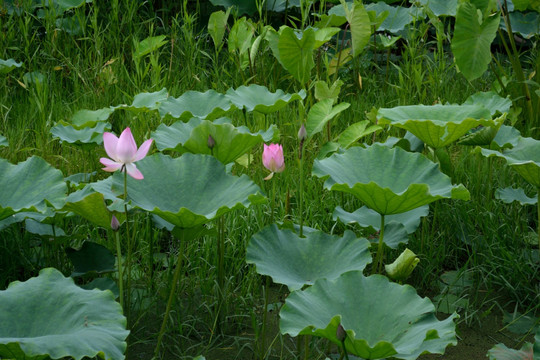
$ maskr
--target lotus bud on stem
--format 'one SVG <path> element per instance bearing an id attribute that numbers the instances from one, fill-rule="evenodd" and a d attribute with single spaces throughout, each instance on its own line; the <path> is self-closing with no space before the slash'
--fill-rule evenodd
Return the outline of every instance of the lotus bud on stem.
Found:
<path id="1" fill-rule="evenodd" d="M 214 138 L 210 135 L 208 135 L 207 145 L 210 150 L 212 155 L 213 155 L 213 148 L 215 147 L 216 143 Z"/>

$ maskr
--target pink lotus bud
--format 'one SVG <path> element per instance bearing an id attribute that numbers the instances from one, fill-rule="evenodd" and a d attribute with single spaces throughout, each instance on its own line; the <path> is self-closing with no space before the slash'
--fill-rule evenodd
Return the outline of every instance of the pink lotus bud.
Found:
<path id="1" fill-rule="evenodd" d="M 210 134 L 208 137 L 207 144 L 208 148 L 213 149 L 216 143 L 214 139 Z"/>
<path id="2" fill-rule="evenodd" d="M 303 123 L 302 124 L 298 132 L 298 138 L 300 141 L 304 141 L 307 137 L 307 132 L 305 127 Z"/>
<path id="3" fill-rule="evenodd" d="M 115 215 L 112 215 L 111 222 L 111 227 L 113 231 L 118 231 L 120 224 L 118 220 Z"/>
<path id="4" fill-rule="evenodd" d="M 342 342 L 344 341 L 346 337 L 346 333 L 344 329 L 341 324 L 339 324 L 336 331 L 336 336 L 338 340 Z"/>

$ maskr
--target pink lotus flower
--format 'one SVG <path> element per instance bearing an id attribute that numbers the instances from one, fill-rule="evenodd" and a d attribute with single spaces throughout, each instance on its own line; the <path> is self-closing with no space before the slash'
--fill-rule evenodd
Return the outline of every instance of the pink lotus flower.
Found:
<path id="1" fill-rule="evenodd" d="M 268 180 L 272 178 L 274 173 L 278 173 L 282 172 L 285 168 L 284 158 L 282 145 L 276 144 L 270 144 L 268 147 L 265 143 L 262 158 L 263 164 L 267 169 L 271 171 L 271 174 L 264 179 Z"/>
<path id="2" fill-rule="evenodd" d="M 151 139 L 144 142 L 138 150 L 133 136 L 129 127 L 127 127 L 122 133 L 118 139 L 113 133 L 105 132 L 103 135 L 104 146 L 107 154 L 111 159 L 105 158 L 101 158 L 100 161 L 105 166 L 104 171 L 113 172 L 119 169 L 127 171 L 128 174 L 134 178 L 139 180 L 144 178 L 142 173 L 137 169 L 134 163 L 144 158 L 147 154 L 151 146 L 153 140 Z"/>

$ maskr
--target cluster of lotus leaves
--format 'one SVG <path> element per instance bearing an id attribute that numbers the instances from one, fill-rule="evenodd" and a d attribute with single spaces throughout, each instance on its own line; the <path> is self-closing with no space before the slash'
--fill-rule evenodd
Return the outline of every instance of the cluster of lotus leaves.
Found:
<path id="1" fill-rule="evenodd" d="M 280 312 L 280 332 L 293 336 L 308 335 L 323 337 L 341 346 L 336 334 L 337 329 L 340 323 L 346 332 L 345 344 L 347 352 L 365 359 L 382 359 L 390 357 L 411 360 L 425 353 L 437 353 L 442 354 L 447 346 L 457 344 L 454 319 L 459 316 L 455 313 L 441 322 L 435 316 L 435 308 L 429 299 L 419 297 L 413 287 L 390 282 L 385 276 L 377 275 L 366 277 L 359 271 L 350 271 L 333 280 L 323 279 L 316 281 L 314 285 L 302 291 L 295 291 L 290 294 Z"/>
<path id="2" fill-rule="evenodd" d="M 238 177 L 226 173 L 224 165 L 213 156 L 187 153 L 178 158 L 174 158 L 158 153 L 147 157 L 137 162 L 137 167 L 144 175 L 144 179 L 137 180 L 127 177 L 128 196 L 131 206 L 150 212 L 159 216 L 170 223 L 181 228 L 191 228 L 201 225 L 230 211 L 235 209 L 248 207 L 252 204 L 263 203 L 266 199 L 262 194 L 260 188 L 245 175 Z M 117 199 L 122 195 L 124 190 L 123 185 L 124 177 L 122 173 L 118 172 L 108 178 L 90 185 L 94 190 L 103 194 L 106 199 Z"/>
<path id="3" fill-rule="evenodd" d="M 122 313 L 121 305 L 116 302 L 112 291 L 85 290 L 75 285 L 72 279 L 64 277 L 59 271 L 53 268 L 47 268 L 40 271 L 39 276 L 23 282 L 12 282 L 6 290 L 0 292 L 0 358 L 17 359 L 59 359 L 67 357 L 77 360 L 87 357 L 117 360 L 124 359 L 124 353 L 127 346 L 126 339 L 129 333 L 126 329 L 126 320 Z"/>
<path id="4" fill-rule="evenodd" d="M 248 128 L 244 126 L 236 127 L 231 124 L 229 119 L 225 118 L 218 119 L 213 122 L 197 118 L 193 118 L 187 122 L 178 121 L 170 126 L 162 124 L 152 133 L 152 137 L 155 141 L 156 146 L 160 151 L 169 150 L 174 150 L 183 153 L 187 152 L 212 155 L 225 164 L 232 162 L 248 152 L 254 146 L 263 142 L 268 142 L 272 140 L 278 132 L 274 124 L 268 130 L 255 133 L 251 133 Z M 215 143 L 212 151 L 208 145 L 209 136 L 211 136 Z"/>
<path id="5" fill-rule="evenodd" d="M 490 110 L 481 104 L 445 105 L 437 104 L 432 106 L 420 105 L 400 106 L 392 108 L 382 108 L 378 110 L 377 115 L 378 124 L 389 124 L 393 126 L 405 129 L 416 136 L 426 144 L 434 148 L 440 148 L 449 145 L 463 136 L 472 129 L 481 125 L 487 127 L 500 127 L 506 115 L 493 119 Z"/>
<path id="6" fill-rule="evenodd" d="M 353 194 L 368 207 L 382 215 L 396 214 L 406 212 L 443 198 L 449 198 L 467 200 L 471 197 L 469 193 L 462 185 L 452 185 L 451 179 L 439 170 L 439 166 L 419 153 L 410 153 L 398 147 L 390 148 L 380 144 L 375 144 L 366 148 L 358 147 L 351 148 L 340 154 L 336 154 L 321 160 L 315 160 L 312 173 L 317 177 L 326 178 L 324 185 L 326 189 L 341 191 Z"/>
<path id="7" fill-rule="evenodd" d="M 334 279 L 346 272 L 353 270 L 362 271 L 372 259 L 369 250 L 370 243 L 365 239 L 357 238 L 353 232 L 346 231 L 343 237 L 332 235 L 319 231 L 307 232 L 303 238 L 288 229 L 280 229 L 273 223 L 260 231 L 251 238 L 247 247 L 246 262 L 255 264 L 257 273 L 271 276 L 274 282 L 287 285 L 290 291 L 299 289 L 306 285 L 312 285 L 320 278 Z"/>

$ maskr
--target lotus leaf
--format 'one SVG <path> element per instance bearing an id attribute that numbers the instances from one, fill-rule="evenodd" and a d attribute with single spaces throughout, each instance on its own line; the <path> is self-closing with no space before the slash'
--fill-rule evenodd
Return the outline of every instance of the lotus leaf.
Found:
<path id="1" fill-rule="evenodd" d="M 101 274 L 115 271 L 115 257 L 107 248 L 99 244 L 93 242 L 85 241 L 80 249 L 78 250 L 71 248 L 66 248 L 66 253 L 74 267 L 71 277 L 78 277 L 90 273 L 96 273 Z"/>
<path id="2" fill-rule="evenodd" d="M 72 15 L 74 16 L 68 16 L 56 19 L 55 23 L 58 29 L 62 30 L 71 35 L 77 36 L 82 35 L 82 26 L 83 24 L 78 16 Z"/>
<path id="3" fill-rule="evenodd" d="M 5 74 L 10 72 L 16 68 L 21 67 L 23 63 L 17 63 L 14 59 L 10 59 L 6 60 L 0 59 L 0 74 Z"/>
<path id="4" fill-rule="evenodd" d="M 144 180 L 137 180 L 128 178 L 127 182 L 129 199 L 134 207 L 156 214 L 165 220 L 181 228 L 191 228 L 205 223 L 234 209 L 248 207 L 252 204 L 260 203 L 265 200 L 259 187 L 252 182 L 246 175 L 236 177 L 225 172 L 225 166 L 212 156 L 186 153 L 179 158 L 174 158 L 161 154 L 155 154 L 147 157 L 137 162 L 137 167 L 144 175 Z M 106 197 L 112 194 L 119 196 L 123 194 L 123 184 L 124 178 L 121 173 L 117 172 L 107 179 L 99 183 L 92 184 L 93 188 L 101 192 L 108 193 Z"/>
<path id="5" fill-rule="evenodd" d="M 79 129 L 87 127 L 92 127 L 96 125 L 96 123 L 106 121 L 109 117 L 114 111 L 115 107 L 107 107 L 102 109 L 94 110 L 87 110 L 85 109 L 77 111 L 73 116 L 71 121 L 74 128 Z"/>
<path id="6" fill-rule="evenodd" d="M 345 223 L 357 223 L 362 227 L 370 227 L 377 231 L 380 230 L 381 219 L 381 215 L 365 206 L 362 207 L 352 213 L 347 212 L 339 206 L 335 208 L 333 215 L 333 221 L 338 219 Z M 391 215 L 387 215 L 385 218 L 385 225 L 395 222 L 396 223 L 403 224 L 408 234 L 415 232 L 419 225 L 421 217 L 427 216 L 429 212 L 429 205 L 424 205 L 412 210 L 402 213 Z"/>
<path id="7" fill-rule="evenodd" d="M 62 210 L 70 211 L 92 222 L 93 223 L 106 229 L 110 229 L 111 219 L 112 215 L 111 211 L 107 208 L 104 195 L 96 190 L 93 189 L 91 185 L 70 194 L 66 199 L 66 204 Z M 121 223 L 124 219 L 125 214 L 115 214 Z M 108 200 L 116 200 L 116 196 L 110 196 Z"/>
<path id="8" fill-rule="evenodd" d="M 164 88 L 158 92 L 146 93 L 140 93 L 135 96 L 133 101 L 131 105 L 119 105 L 113 108 L 115 109 L 125 109 L 136 112 L 143 112 L 157 110 L 159 109 L 161 104 L 168 99 L 168 93 L 166 88 Z"/>
<path id="9" fill-rule="evenodd" d="M 502 114 L 509 112 L 512 105 L 512 101 L 508 97 L 504 98 L 500 96 L 496 93 L 492 91 L 487 92 L 479 92 L 472 95 L 467 98 L 463 104 L 466 105 L 479 105 L 483 106 L 490 111 L 493 117 L 497 112 Z"/>
<path id="10" fill-rule="evenodd" d="M 4 219 L 0 221 L 0 231 L 6 228 L 12 224 L 21 222 L 27 219 L 32 219 L 42 223 L 42 221 L 46 222 L 53 219 L 55 214 L 55 211 L 46 210 L 44 214 L 36 212 L 19 212 Z"/>
<path id="11" fill-rule="evenodd" d="M 58 227 L 54 225 L 42 223 L 30 218 L 25 218 L 25 228 L 27 232 L 45 237 L 50 240 L 52 240 L 52 237 L 59 238 L 68 238 L 65 233 L 63 229 Z"/>
<path id="12" fill-rule="evenodd" d="M 523 345 L 521 349 L 519 350 L 512 349 L 501 343 L 497 344 L 492 348 L 488 352 L 487 356 L 489 357 L 489 360 L 533 360 L 533 344 L 527 342 Z"/>
<path id="13" fill-rule="evenodd" d="M 436 16 L 450 16 L 454 17 L 456 15 L 457 7 L 457 0 L 419 0 L 419 3 L 423 5 L 428 7 Z"/>
<path id="14" fill-rule="evenodd" d="M 495 193 L 495 198 L 500 200 L 506 203 L 511 203 L 515 201 L 519 202 L 522 205 L 536 205 L 538 200 L 539 199 L 527 196 L 522 188 L 515 189 L 511 187 L 501 189 L 497 189 Z"/>
<path id="15" fill-rule="evenodd" d="M 525 14 L 521 12 L 510 12 L 509 15 L 511 25 L 513 33 L 517 33 L 527 39 L 531 38 L 535 35 L 539 34 L 540 23 L 539 16 L 538 12 L 529 12 Z M 501 23 L 501 28 L 507 31 L 506 25 L 503 20 Z"/>
<path id="16" fill-rule="evenodd" d="M 498 126 L 500 120 L 492 120 L 490 111 L 484 107 L 479 105 L 442 105 L 438 104 L 433 106 L 415 105 L 379 109 L 377 113 L 377 119 L 379 124 L 388 124 L 407 130 L 419 138 L 425 143 L 435 148 L 443 147 L 455 141 L 472 129 L 480 125 L 487 126 Z"/>
<path id="17" fill-rule="evenodd" d="M 506 159 L 508 165 L 521 175 L 524 179 L 535 187 L 540 188 L 540 141 L 532 138 L 520 137 L 514 147 L 510 149 L 504 149 L 500 151 L 485 149 L 480 149 L 482 154 L 487 157 L 495 156 Z"/>
<path id="18" fill-rule="evenodd" d="M 361 200 L 365 205 L 383 215 L 388 215 L 402 213 L 430 203 L 442 198 L 450 198 L 468 200 L 470 196 L 469 192 L 461 185 L 457 186 L 452 185 L 450 178 L 439 171 L 439 166 L 418 153 L 410 153 L 398 147 L 391 149 L 381 144 L 375 144 L 366 148 L 357 147 L 346 150 L 343 154 L 335 154 L 328 158 L 314 161 L 313 176 L 327 178 L 324 185 L 326 189 L 351 193 Z"/>
<path id="19" fill-rule="evenodd" d="M 236 108 L 225 95 L 212 90 L 209 90 L 203 93 L 195 91 L 187 91 L 178 98 L 170 97 L 161 103 L 159 110 L 161 117 L 168 115 L 183 120 L 187 120 L 193 117 L 197 117 L 210 120 L 216 119 L 223 116 L 229 112 L 235 110 Z"/>
<path id="20" fill-rule="evenodd" d="M 231 101 L 236 107 L 250 112 L 255 111 L 265 114 L 273 113 L 281 109 L 291 102 L 297 100 L 302 100 L 305 98 L 306 94 L 305 90 L 301 90 L 299 93 L 287 94 L 280 89 L 273 93 L 271 92 L 264 86 L 253 84 L 249 86 L 241 86 L 236 89 L 229 89 L 224 96 Z"/>
<path id="21" fill-rule="evenodd" d="M 4 136 L 0 135 L 0 147 L 8 147 L 9 145 L 8 141 Z"/>
<path id="22" fill-rule="evenodd" d="M 71 278 L 66 278 L 56 269 L 48 268 L 40 271 L 39 276 L 24 282 L 17 281 L 10 284 L 7 290 L 0 292 L 0 357 L 11 359 L 57 359 L 68 357 L 79 360 L 85 357 L 93 358 L 97 356 L 107 360 L 123 359 L 127 345 L 125 341 L 129 331 L 126 330 L 126 320 L 119 305 L 110 291 L 85 290 L 75 285 Z"/>
<path id="23" fill-rule="evenodd" d="M 226 123 L 217 124 L 206 120 L 201 120 L 194 118 L 187 123 L 177 122 L 169 127 L 163 124 L 159 126 L 157 130 L 152 133 L 152 138 L 156 140 L 156 145 L 159 150 L 173 149 L 182 153 L 187 152 L 203 154 L 211 154 L 223 163 L 227 164 L 234 161 L 258 144 L 272 140 L 277 129 L 274 125 L 264 132 L 250 133 L 248 128 L 243 126 L 235 128 L 232 124 Z M 211 150 L 208 146 L 208 139 L 211 135 L 215 142 L 214 148 Z"/>
<path id="24" fill-rule="evenodd" d="M 92 143 L 99 144 L 103 144 L 103 132 L 111 130 L 111 124 L 104 122 L 97 122 L 94 127 L 86 127 L 78 128 L 66 123 L 60 122 L 50 130 L 53 137 L 59 139 L 64 142 L 75 144 L 87 144 Z"/>
<path id="25" fill-rule="evenodd" d="M 540 354 L 540 328 L 539 326 L 535 336 L 535 342 L 533 350 L 534 354 L 536 355 L 534 359 L 532 360 L 540 360 L 538 355 Z"/>
<path id="26" fill-rule="evenodd" d="M 45 212 L 48 205 L 58 209 L 62 207 L 66 198 L 67 186 L 63 179 L 62 173 L 48 164 L 46 161 L 34 155 L 25 161 L 15 165 L 10 164 L 7 160 L 0 159 L 0 199 L 0 220 L 18 212 L 27 211 Z"/>
<path id="27" fill-rule="evenodd" d="M 500 150 L 506 148 L 510 148 L 516 146 L 521 135 L 519 131 L 512 126 L 502 125 L 493 140 L 490 146 L 491 149 Z"/>
<path id="28" fill-rule="evenodd" d="M 280 332 L 293 336 L 302 335 L 311 335 L 323 337 L 341 346 L 336 336 L 337 327 L 341 324 L 346 332 L 345 347 L 349 353 L 367 359 L 379 359 L 390 357 L 401 359 L 416 359 L 421 353 L 443 353 L 447 345 L 456 344 L 454 319 L 458 317 L 456 313 L 441 322 L 434 316 L 435 308 L 429 299 L 419 297 L 412 286 L 393 283 L 382 275 L 363 276 L 360 271 L 351 271 L 334 280 L 320 279 L 311 287 L 303 291 L 295 291 L 290 294 L 280 312 Z"/>
<path id="29" fill-rule="evenodd" d="M 371 260 L 368 241 L 364 239 L 359 239 L 350 231 L 346 231 L 343 237 L 329 235 L 319 231 L 306 233 L 306 237 L 302 238 L 289 229 L 280 230 L 274 223 L 260 231 L 251 238 L 247 247 L 247 263 L 255 264 L 258 273 L 271 276 L 274 282 L 287 285 L 290 291 L 299 289 L 306 285 L 311 285 L 320 278 L 334 279 L 347 271 L 356 270 L 362 271 Z"/>
<path id="30" fill-rule="evenodd" d="M 367 11 L 375 11 L 377 15 L 378 15 L 388 10 L 388 15 L 378 28 L 377 31 L 388 31 L 395 34 L 405 29 L 405 27 L 416 19 L 425 18 L 425 14 L 421 10 L 414 6 L 409 7 L 391 6 L 380 1 L 376 3 L 366 4 L 365 7 Z"/>

